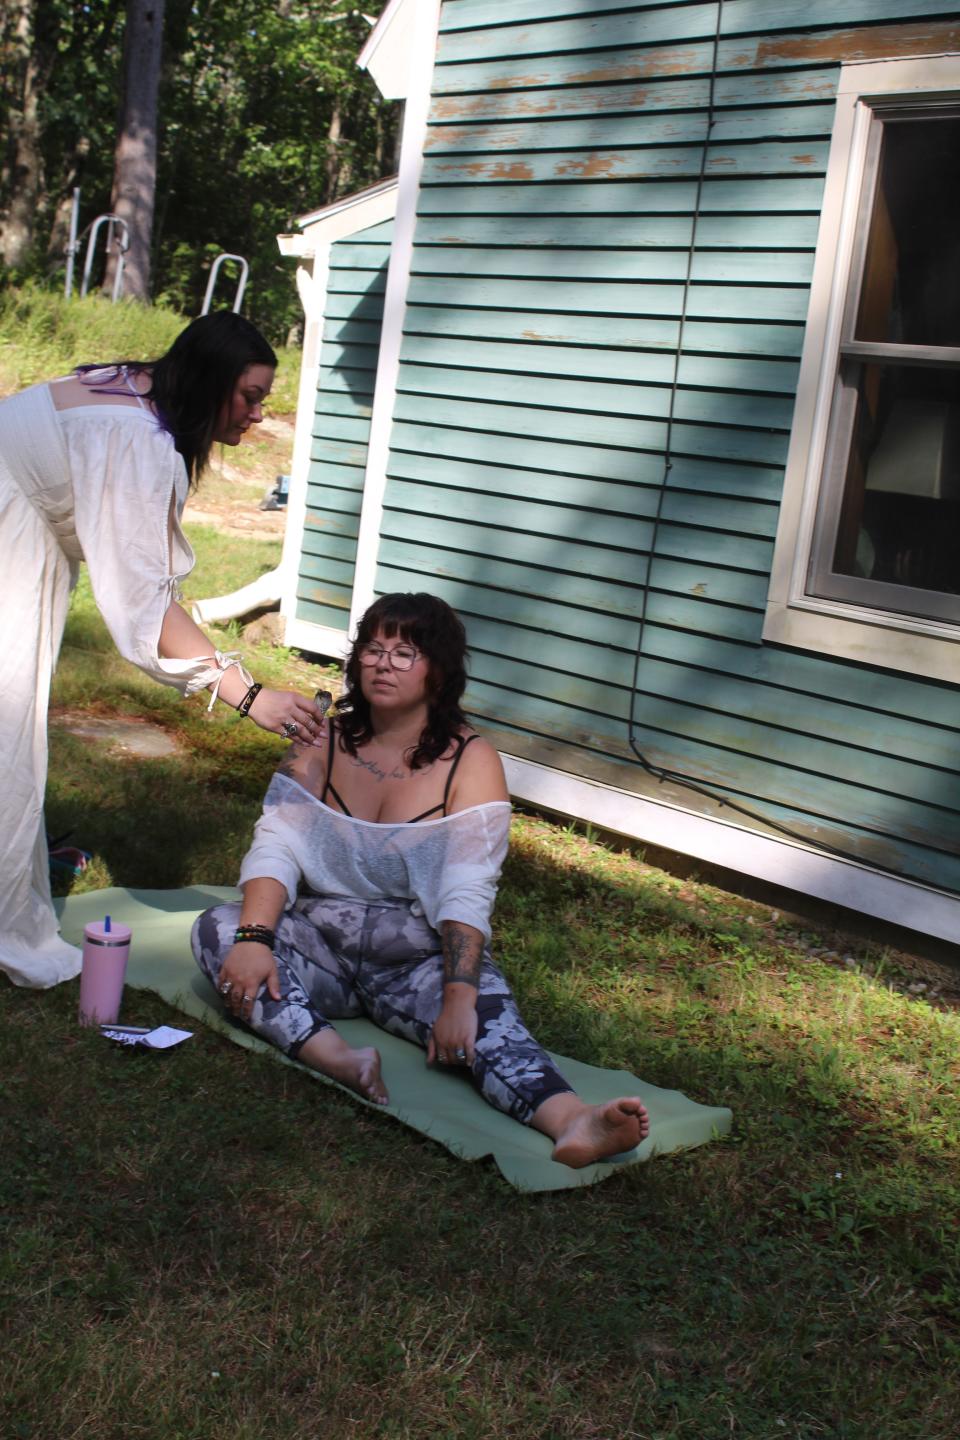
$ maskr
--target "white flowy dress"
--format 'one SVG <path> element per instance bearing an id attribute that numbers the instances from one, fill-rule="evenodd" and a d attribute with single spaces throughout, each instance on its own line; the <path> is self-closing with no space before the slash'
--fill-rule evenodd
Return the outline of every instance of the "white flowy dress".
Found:
<path id="1" fill-rule="evenodd" d="M 95 403 L 57 410 L 49 386 L 43 383 L 0 402 L 0 553 L 4 572 L 0 596 L 0 749 L 4 770 L 0 817 L 0 967 L 16 985 L 48 987 L 79 972 L 81 953 L 60 938 L 51 899 L 43 804 L 47 767 L 47 719 L 50 685 L 66 620 L 70 592 L 82 559 L 88 564 L 95 601 L 121 654 L 153 678 L 189 694 L 211 684 L 221 671 L 208 656 L 193 660 L 163 660 L 157 652 L 163 617 L 195 559 L 179 523 L 188 488 L 185 465 L 171 438 L 144 403 Z"/>

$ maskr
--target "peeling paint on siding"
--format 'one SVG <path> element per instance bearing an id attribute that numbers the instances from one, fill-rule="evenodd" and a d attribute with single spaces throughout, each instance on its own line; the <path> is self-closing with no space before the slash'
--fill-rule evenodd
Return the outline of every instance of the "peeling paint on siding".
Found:
<path id="1" fill-rule="evenodd" d="M 943 50 L 956 50 L 960 45 L 960 26 L 951 22 L 935 22 L 925 25 L 883 25 L 844 30 L 825 35 L 794 35 L 764 39 L 743 52 L 742 64 L 765 66 L 773 62 L 780 64 L 829 60 L 840 63 L 850 61 L 925 54 Z"/>
<path id="2" fill-rule="evenodd" d="M 437 171 L 445 173 L 457 173 L 478 178 L 482 176 L 491 181 L 527 181 L 535 178 L 531 165 L 518 161 L 511 162 L 503 161 L 477 161 L 475 162 L 460 162 L 437 165 Z"/>
<path id="3" fill-rule="evenodd" d="M 557 177 L 576 177 L 584 179 L 592 179 L 615 176 L 627 169 L 627 157 L 619 155 L 606 156 L 590 155 L 571 159 L 556 165 L 553 170 Z"/>
<path id="4" fill-rule="evenodd" d="M 804 63 L 839 63 L 852 60 L 917 55 L 960 50 L 960 25 L 953 20 L 853 27 L 826 33 L 767 36 L 721 41 L 719 73 L 779 68 Z M 587 68 L 576 68 L 576 57 L 553 59 L 541 69 L 511 70 L 511 61 L 491 62 L 483 87 L 488 94 L 503 91 L 534 90 L 540 87 L 609 85 L 670 77 L 709 75 L 713 47 L 706 43 L 695 43 L 599 54 Z M 445 95 L 446 81 L 455 79 L 455 67 L 438 67 L 440 94 L 434 102 L 437 106 L 455 103 L 451 95 Z M 523 103 L 551 104 L 546 92 L 543 98 Z"/>
<path id="5" fill-rule="evenodd" d="M 569 113 L 572 108 L 588 109 L 595 112 L 604 109 L 643 109 L 652 98 L 648 87 L 636 86 L 606 94 L 590 92 L 584 95 L 578 107 L 568 94 L 559 94 L 551 91 L 534 93 L 527 97 L 512 97 L 504 107 L 504 114 L 513 117 L 548 117 L 560 113 Z M 430 118 L 435 121 L 467 121 L 480 118 L 491 118 L 491 113 L 495 108 L 490 96 L 440 97 L 434 103 Z"/>
<path id="6" fill-rule="evenodd" d="M 631 17 L 591 28 L 586 0 L 581 47 L 562 0 L 537 0 L 537 29 L 481 2 L 471 26 L 472 0 L 454 0 L 459 39 L 437 63 L 392 438 L 378 585 L 425 584 L 464 608 L 476 633 L 472 707 L 506 737 L 505 748 L 626 789 L 644 789 L 625 735 L 641 593 L 647 625 L 636 712 L 650 758 L 750 795 L 800 831 L 938 884 L 957 881 L 960 794 L 943 734 L 960 737 L 952 695 L 937 687 L 762 644 L 761 629 L 783 462 L 840 63 L 960 49 L 960 3 L 922 6 L 954 18 L 899 22 L 900 0 L 831 11 L 827 5 L 736 7 L 739 32 L 723 35 L 711 92 L 715 7 L 675 0 L 633 0 L 616 6 Z M 654 544 L 650 519 L 663 475 L 665 416 L 697 186 L 704 174 L 674 411 L 672 468 Z M 712 92 L 717 117 L 703 166 L 703 119 Z M 689 807 L 689 793 L 664 785 L 656 793 Z"/>

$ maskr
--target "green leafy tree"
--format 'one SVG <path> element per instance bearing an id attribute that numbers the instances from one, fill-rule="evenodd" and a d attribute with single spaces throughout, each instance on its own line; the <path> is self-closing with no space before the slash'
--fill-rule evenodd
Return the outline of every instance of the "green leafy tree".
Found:
<path id="1" fill-rule="evenodd" d="M 393 154 L 396 107 L 384 104 L 368 76 L 356 68 L 356 57 L 370 29 L 362 15 L 333 0 L 290 0 L 269 8 L 252 0 L 199 0 L 180 9 L 181 33 L 170 40 L 180 59 L 171 77 L 165 105 L 166 133 L 158 179 L 158 268 L 167 298 L 181 304 L 187 296 L 202 295 L 211 247 L 246 256 L 254 272 L 249 312 L 262 321 L 269 315 L 275 335 L 282 336 L 300 314 L 287 266 L 279 257 L 275 235 L 296 216 L 381 177 Z M 170 12 L 168 29 L 177 24 Z"/>
<path id="2" fill-rule="evenodd" d="M 355 60 L 371 28 L 367 18 L 345 0 L 167 0 L 160 81 L 156 196 L 152 248 L 154 295 L 192 314 L 199 310 L 212 257 L 221 250 L 243 254 L 252 268 L 244 310 L 279 341 L 301 317 L 288 264 L 279 257 L 275 234 L 289 228 L 294 217 L 378 179 L 392 168 L 398 107 L 383 100 Z M 125 0 L 10 0 L 0 11 L 0 45 L 5 63 L 0 98 L 0 237 L 18 189 L 12 169 L 25 84 L 24 51 L 18 48 L 12 11 L 43 12 L 43 53 L 49 57 L 44 84 L 35 87 L 37 166 L 31 232 L 13 260 L 17 276 L 63 270 L 72 188 L 82 186 L 82 224 L 110 208 L 126 14 Z M 378 16 L 385 0 L 369 0 L 365 13 Z M 228 303 L 231 294 L 225 285 L 216 303 Z"/>

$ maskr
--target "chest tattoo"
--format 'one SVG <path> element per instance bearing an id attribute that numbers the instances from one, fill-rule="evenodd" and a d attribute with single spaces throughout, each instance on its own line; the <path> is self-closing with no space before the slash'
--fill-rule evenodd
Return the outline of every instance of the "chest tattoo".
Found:
<path id="1" fill-rule="evenodd" d="M 409 774 L 401 768 L 396 768 L 389 772 L 384 770 L 374 760 L 365 760 L 358 757 L 351 757 L 351 763 L 356 767 L 366 769 L 379 783 L 387 779 L 402 780 L 409 778 Z"/>

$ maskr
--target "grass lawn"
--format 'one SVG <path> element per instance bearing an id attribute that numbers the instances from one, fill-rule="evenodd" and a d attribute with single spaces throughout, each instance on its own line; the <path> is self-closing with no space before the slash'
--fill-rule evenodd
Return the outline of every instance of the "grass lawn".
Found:
<path id="1" fill-rule="evenodd" d="M 616 1065 L 735 1112 L 730 1140 L 619 1172 L 597 1187 L 526 1198 L 509 1190 L 490 1166 L 458 1163 L 439 1147 L 291 1070 L 204 1032 L 166 1056 L 125 1052 L 76 1027 L 77 981 L 48 992 L 4 990 L 2 1079 L 0 1436 L 24 1440 L 302 1440 L 316 1436 L 393 1440 L 693 1440 L 861 1437 L 865 1440 L 954 1440 L 960 1430 L 960 1015 L 949 997 L 909 993 L 917 974 L 902 957 L 854 941 L 834 955 L 832 938 L 705 884 L 676 878 L 561 826 L 519 815 L 498 908 L 495 945 L 533 1029 L 548 1046 L 594 1063 Z M 281 743 L 233 717 L 150 684 L 114 655 L 86 588 L 76 595 L 56 683 L 55 711 L 147 716 L 178 742 L 174 757 L 135 761 L 53 727 L 48 824 L 97 856 L 77 886 L 232 883 Z M 194 530 L 203 594 L 230 589 L 275 564 L 279 546 Z M 285 651 L 247 652 L 257 678 L 312 684 L 318 673 Z M 177 1021 L 177 1013 L 145 994 L 135 1000 L 142 1022 Z"/>

